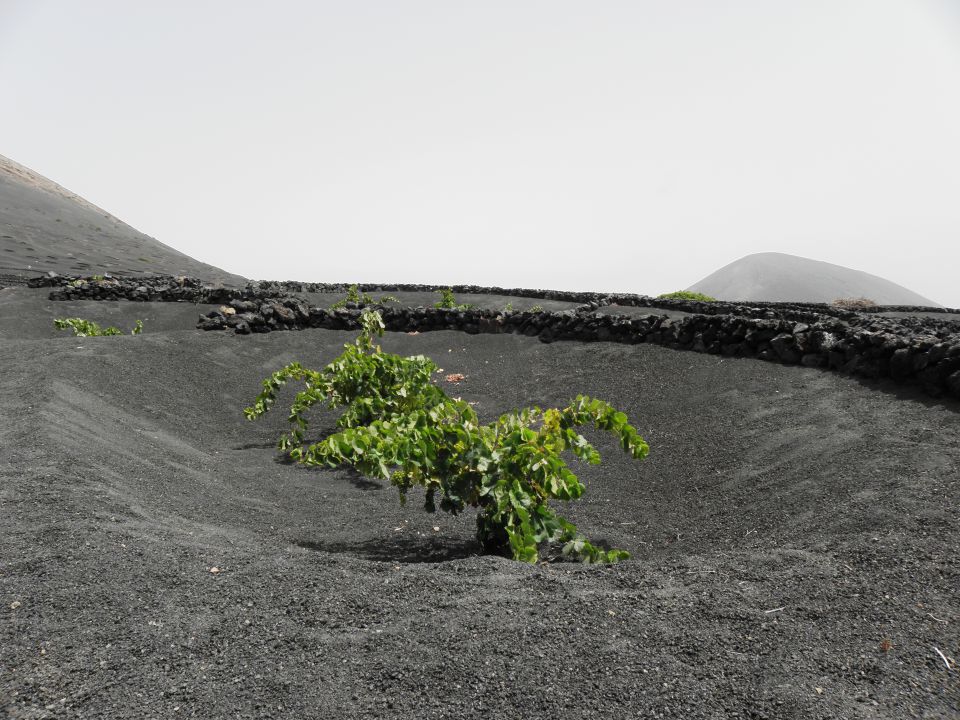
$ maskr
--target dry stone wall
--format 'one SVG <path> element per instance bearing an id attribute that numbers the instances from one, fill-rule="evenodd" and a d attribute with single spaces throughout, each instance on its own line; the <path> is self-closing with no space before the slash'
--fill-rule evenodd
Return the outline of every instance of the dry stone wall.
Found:
<path id="1" fill-rule="evenodd" d="M 451 287 L 455 294 L 492 294 L 580 303 L 576 309 L 557 312 L 508 312 L 486 309 L 451 310 L 419 307 L 378 306 L 389 331 L 455 330 L 470 333 L 515 333 L 538 338 L 544 342 L 563 340 L 594 342 L 646 343 L 731 357 L 745 357 L 833 370 L 868 378 L 891 378 L 898 382 L 918 385 L 930 395 L 960 397 L 960 320 L 915 315 L 903 318 L 885 317 L 878 312 L 937 312 L 931 308 L 873 308 L 857 311 L 810 303 L 749 303 L 705 302 L 654 298 L 642 295 L 540 290 L 461 285 Z M 311 306 L 295 292 L 346 293 L 346 284 L 294 283 L 253 283 L 241 289 L 210 286 L 194 279 L 159 276 L 135 278 L 75 278 L 49 275 L 30 281 L 33 287 L 51 287 L 51 300 L 98 300 L 171 301 L 220 304 L 221 308 L 201 316 L 197 327 L 204 330 L 231 330 L 241 334 L 312 328 L 357 329 L 362 307 L 350 303 L 344 309 L 330 310 Z M 361 292 L 435 291 L 443 286 L 412 284 L 359 284 Z M 629 316 L 596 311 L 609 305 L 651 309 L 650 314 Z M 682 311 L 688 315 L 674 320 L 656 310 Z"/>
<path id="2" fill-rule="evenodd" d="M 538 338 L 544 342 L 567 340 L 592 342 L 651 343 L 673 348 L 732 357 L 744 357 L 839 371 L 868 378 L 890 377 L 898 382 L 920 385 L 931 396 L 949 395 L 960 399 L 960 335 L 936 329 L 920 333 L 884 318 L 863 318 L 861 323 L 851 323 L 824 315 L 809 323 L 783 318 L 693 314 L 678 320 L 654 313 L 637 317 L 601 314 L 586 308 L 556 312 L 504 312 L 486 309 L 457 310 L 453 309 L 378 307 L 388 331 L 412 331 L 453 330 L 471 333 L 515 333 Z M 329 310 L 310 306 L 299 298 L 289 297 L 259 302 L 240 299 L 200 317 L 199 328 L 206 330 L 231 330 L 241 334 L 310 328 L 349 330 L 359 328 L 360 307 Z"/>

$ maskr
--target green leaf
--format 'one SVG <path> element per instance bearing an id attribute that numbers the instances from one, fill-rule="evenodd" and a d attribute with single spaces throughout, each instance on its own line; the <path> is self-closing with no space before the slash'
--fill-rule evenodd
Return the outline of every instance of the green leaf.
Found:
<path id="1" fill-rule="evenodd" d="M 572 500 L 581 496 L 585 488 L 561 457 L 566 449 L 583 461 L 600 463 L 599 452 L 573 428 L 589 423 L 616 436 L 623 450 L 639 460 L 649 451 L 624 414 L 604 402 L 580 394 L 566 408 L 541 410 L 535 407 L 508 413 L 489 425 L 481 425 L 474 410 L 463 400 L 453 400 L 430 381 L 438 366 L 422 356 L 406 358 L 383 352 L 373 341 L 385 328 L 379 313 L 367 311 L 361 315 L 361 335 L 321 371 L 309 370 L 294 362 L 262 381 L 263 391 L 243 414 L 253 420 L 270 410 L 280 388 L 291 379 L 303 382 L 307 387 L 295 396 L 289 417 L 292 431 L 281 436 L 281 448 L 290 451 L 290 457 L 305 464 L 335 466 L 346 463 L 364 474 L 391 479 L 404 503 L 408 489 L 418 484 L 426 490 L 424 507 L 431 512 L 439 508 L 456 515 L 469 504 L 478 507 L 477 537 L 488 548 L 506 547 L 517 561 L 536 562 L 539 542 L 564 542 L 563 553 L 585 562 L 615 562 L 629 556 L 625 551 L 599 549 L 577 534 L 576 526 L 551 511 L 549 499 Z M 341 431 L 305 448 L 302 444 L 308 427 L 307 413 L 319 402 L 344 410 L 336 424 Z"/>

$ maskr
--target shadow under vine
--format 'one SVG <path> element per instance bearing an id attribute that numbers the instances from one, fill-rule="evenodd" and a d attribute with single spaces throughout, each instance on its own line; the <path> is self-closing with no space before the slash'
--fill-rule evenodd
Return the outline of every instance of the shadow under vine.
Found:
<path id="1" fill-rule="evenodd" d="M 340 541 L 316 541 L 304 539 L 294 540 L 294 544 L 305 549 L 330 553 L 350 555 L 364 559 L 376 561 L 404 563 L 436 563 L 472 557 L 482 554 L 482 549 L 476 539 L 462 539 L 405 535 L 398 535 L 394 537 L 380 538 L 352 542 Z"/>

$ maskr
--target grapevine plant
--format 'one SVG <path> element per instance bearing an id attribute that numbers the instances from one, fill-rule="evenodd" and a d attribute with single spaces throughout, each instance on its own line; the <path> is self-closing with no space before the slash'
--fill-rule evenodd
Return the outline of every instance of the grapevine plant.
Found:
<path id="1" fill-rule="evenodd" d="M 396 297 L 389 295 L 384 295 L 378 300 L 368 293 L 361 293 L 357 284 L 348 287 L 347 293 L 346 297 L 332 304 L 329 309 L 336 309 L 345 307 L 348 302 L 352 302 L 361 305 L 384 304 L 388 302 L 399 303 L 399 301 Z"/>
<path id="2" fill-rule="evenodd" d="M 101 327 L 95 322 L 80 318 L 58 318 L 53 321 L 56 328 L 61 329 L 72 328 L 75 337 L 86 337 L 113 336 L 122 335 L 123 333 L 120 329 L 112 326 L 104 328 Z M 143 326 L 142 320 L 137 319 L 134 327 L 131 331 L 131 335 L 138 335 L 142 332 Z"/>
<path id="3" fill-rule="evenodd" d="M 463 304 L 457 303 L 455 296 L 452 289 L 450 287 L 436 290 L 435 292 L 441 295 L 441 300 L 433 304 L 436 309 L 452 309 L 460 311 L 464 311 L 469 309 L 473 306 L 469 304 Z"/>
<path id="4" fill-rule="evenodd" d="M 564 408 L 542 410 L 536 407 L 510 413 L 489 424 L 482 424 L 468 402 L 451 398 L 430 381 L 438 366 L 424 356 L 403 357 L 383 352 L 373 339 L 383 334 L 384 324 L 378 312 L 364 311 L 360 336 L 322 371 L 307 369 L 295 361 L 263 380 L 263 390 L 245 414 L 250 421 L 268 412 L 282 386 L 289 381 L 302 381 L 307 387 L 296 395 L 289 414 L 290 430 L 282 434 L 277 447 L 304 465 L 335 467 L 348 464 L 367 476 L 387 480 L 399 489 L 401 504 L 415 485 L 425 489 L 425 509 L 433 513 L 437 508 L 458 515 L 469 506 L 477 509 L 477 537 L 485 551 L 511 555 L 516 561 L 537 562 L 540 543 L 563 543 L 563 555 L 585 562 L 613 563 L 630 556 L 626 551 L 597 548 L 578 533 L 575 525 L 554 513 L 547 502 L 552 499 L 567 501 L 580 497 L 585 488 L 560 456 L 567 450 L 583 461 L 598 465 L 601 455 L 575 428 L 589 423 L 616 436 L 622 449 L 636 459 L 643 459 L 650 449 L 623 414 L 603 401 L 580 395 Z M 313 444 L 305 444 L 306 412 L 318 403 L 345 410 L 337 422 L 337 432 Z"/>

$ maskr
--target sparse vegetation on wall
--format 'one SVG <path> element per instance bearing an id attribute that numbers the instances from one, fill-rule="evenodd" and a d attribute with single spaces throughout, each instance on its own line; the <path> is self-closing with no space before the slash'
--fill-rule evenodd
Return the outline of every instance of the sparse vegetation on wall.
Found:
<path id="1" fill-rule="evenodd" d="M 716 299 L 703 293 L 693 292 L 684 290 L 661 294 L 657 297 L 661 299 L 670 299 L 685 300 L 705 302 L 715 302 Z"/>
<path id="2" fill-rule="evenodd" d="M 453 290 L 450 287 L 437 290 L 435 291 L 441 295 L 441 300 L 434 304 L 434 308 L 443 309 L 467 310 L 472 307 L 472 305 L 466 304 L 461 304 L 457 303 Z"/>
<path id="3" fill-rule="evenodd" d="M 877 303 L 870 299 L 862 297 L 858 298 L 840 298 L 833 301 L 832 305 L 838 308 L 850 310 L 859 310 L 878 307 Z"/>

